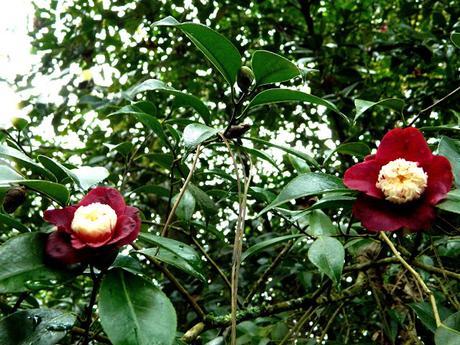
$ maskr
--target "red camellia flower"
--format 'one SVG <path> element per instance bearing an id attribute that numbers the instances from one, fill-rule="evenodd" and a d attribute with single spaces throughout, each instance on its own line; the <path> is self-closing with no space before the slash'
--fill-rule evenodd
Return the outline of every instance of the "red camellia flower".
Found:
<path id="1" fill-rule="evenodd" d="M 126 205 L 122 196 L 115 188 L 97 187 L 90 191 L 78 204 L 61 209 L 47 210 L 44 214 L 44 220 L 57 226 L 57 230 L 49 235 L 46 245 L 45 251 L 48 257 L 54 262 L 68 265 L 86 261 L 112 253 L 122 246 L 133 242 L 138 236 L 141 224 L 137 208 Z"/>
<path id="2" fill-rule="evenodd" d="M 429 228 L 435 217 L 434 205 L 443 199 L 450 190 L 453 180 L 451 165 L 445 157 L 432 154 L 422 133 L 417 128 L 410 127 L 406 128 L 397 128 L 388 132 L 383 138 L 376 154 L 366 157 L 364 161 L 349 168 L 344 174 L 344 184 L 349 188 L 362 192 L 358 197 L 353 207 L 353 215 L 359 219 L 364 227 L 371 231 L 393 231 L 404 228 L 414 231 Z"/>

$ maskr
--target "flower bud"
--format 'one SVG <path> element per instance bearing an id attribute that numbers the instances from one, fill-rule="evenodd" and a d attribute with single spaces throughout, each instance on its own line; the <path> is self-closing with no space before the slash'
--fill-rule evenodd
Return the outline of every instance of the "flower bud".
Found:
<path id="1" fill-rule="evenodd" d="M 11 120 L 12 125 L 19 131 L 21 131 L 26 128 L 29 123 L 27 119 L 20 117 L 13 117 Z"/>
<path id="2" fill-rule="evenodd" d="M 23 204 L 26 198 L 26 191 L 24 187 L 16 187 L 9 189 L 5 196 L 3 203 L 3 207 L 4 209 L 7 213 L 11 213 L 15 212 L 18 207 Z"/>
<path id="3" fill-rule="evenodd" d="M 242 66 L 239 71 L 238 74 L 237 79 L 237 83 L 240 89 L 244 92 L 246 92 L 253 83 L 254 79 L 254 75 L 252 71 L 249 67 L 245 66 Z"/>

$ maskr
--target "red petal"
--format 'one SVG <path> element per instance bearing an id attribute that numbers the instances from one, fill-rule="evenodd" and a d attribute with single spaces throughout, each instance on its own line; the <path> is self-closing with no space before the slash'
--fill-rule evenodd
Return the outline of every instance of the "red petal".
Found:
<path id="1" fill-rule="evenodd" d="M 376 159 L 384 163 L 392 161 L 399 158 L 403 158 L 409 161 L 420 162 L 431 160 L 432 154 L 425 139 L 420 131 L 412 126 L 407 128 L 396 128 L 388 132 L 383 138 L 378 148 L 376 155 Z"/>
<path id="2" fill-rule="evenodd" d="M 433 155 L 432 159 L 430 163 L 423 166 L 424 169 L 428 176 L 427 187 L 424 194 L 424 198 L 431 204 L 434 205 L 446 197 L 446 194 L 450 191 L 453 181 L 453 177 L 451 165 L 449 161 L 443 156 L 439 156 Z"/>
<path id="3" fill-rule="evenodd" d="M 50 234 L 47 240 L 45 248 L 45 253 L 53 262 L 68 265 L 77 263 L 82 261 L 85 259 L 85 255 L 81 252 L 72 247 L 70 243 L 70 236 L 63 232 L 56 231 Z"/>
<path id="4" fill-rule="evenodd" d="M 109 242 L 112 237 L 113 231 L 112 232 L 108 232 L 101 235 L 95 238 L 94 236 L 87 235 L 83 233 L 79 233 L 75 232 L 72 233 L 71 245 L 76 249 L 81 249 L 85 247 L 98 248 L 105 245 Z"/>
<path id="5" fill-rule="evenodd" d="M 107 244 L 113 244 L 119 247 L 133 242 L 138 236 L 140 229 L 141 225 L 141 221 L 137 213 L 138 211 L 135 207 L 127 207 L 128 212 L 123 216 L 119 217 L 115 230 L 113 238 Z"/>
<path id="6" fill-rule="evenodd" d="M 116 189 L 108 187 L 96 187 L 87 194 L 80 202 L 77 206 L 85 206 L 97 202 L 108 205 L 115 211 L 118 216 L 121 216 L 124 212 L 125 206 L 125 202 L 123 197 Z"/>
<path id="7" fill-rule="evenodd" d="M 57 226 L 59 231 L 71 232 L 71 225 L 76 209 L 77 208 L 72 206 L 61 209 L 48 210 L 44 212 L 44 219 L 48 222 Z"/>
<path id="8" fill-rule="evenodd" d="M 387 201 L 365 196 L 359 196 L 353 207 L 353 215 L 360 220 L 364 227 L 371 231 L 395 231 L 403 228 L 407 228 L 412 231 L 416 231 L 429 228 L 435 217 L 435 212 L 433 206 L 421 200 L 418 202 L 405 205 L 399 205 L 393 204 Z"/>
<path id="9" fill-rule="evenodd" d="M 378 175 L 382 165 L 375 160 L 367 160 L 364 162 L 362 162 L 355 165 L 346 170 L 343 181 L 346 186 L 351 189 L 357 190 L 365 193 L 370 196 L 373 196 L 377 198 L 383 198 L 383 194 L 380 189 L 376 188 L 376 183 L 378 179 Z"/>

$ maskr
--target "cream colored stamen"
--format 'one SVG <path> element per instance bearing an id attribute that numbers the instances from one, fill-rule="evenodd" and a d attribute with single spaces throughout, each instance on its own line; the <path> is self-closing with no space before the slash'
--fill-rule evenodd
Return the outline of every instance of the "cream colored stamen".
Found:
<path id="1" fill-rule="evenodd" d="M 376 185 L 383 193 L 388 201 L 398 204 L 402 204 L 419 198 L 427 186 L 428 177 L 422 168 L 418 166 L 416 162 L 408 161 L 402 158 L 400 158 L 386 164 L 381 168 Z"/>
<path id="2" fill-rule="evenodd" d="M 117 216 L 114 210 L 108 205 L 96 202 L 88 205 L 79 207 L 75 213 L 71 225 L 72 230 L 77 233 L 81 233 L 83 235 L 96 238 L 104 234 L 112 231 L 116 224 L 117 220 Z"/>

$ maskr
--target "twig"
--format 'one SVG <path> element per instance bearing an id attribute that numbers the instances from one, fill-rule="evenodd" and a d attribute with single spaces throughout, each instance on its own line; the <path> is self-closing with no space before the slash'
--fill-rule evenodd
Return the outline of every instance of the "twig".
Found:
<path id="1" fill-rule="evenodd" d="M 256 282 L 252 285 L 251 289 L 244 301 L 244 304 L 247 304 L 258 290 L 262 287 L 264 287 L 267 278 L 275 269 L 281 261 L 284 256 L 291 248 L 294 242 L 293 241 L 289 241 L 283 248 L 281 251 L 272 262 L 270 266 L 266 269 Z"/>
<path id="2" fill-rule="evenodd" d="M 411 267 L 400 254 L 394 245 L 385 233 L 384 231 L 380 232 L 380 236 L 387 244 L 395 256 L 398 260 L 414 277 L 420 285 L 424 291 L 429 297 L 437 327 L 441 326 L 442 324 L 438 310 L 435 298 L 433 293 L 428 287 L 421 277 L 414 269 L 412 266 Z"/>
<path id="3" fill-rule="evenodd" d="M 101 280 L 105 272 L 101 272 L 98 276 L 94 273 L 94 269 L 92 265 L 90 266 L 91 277 L 93 281 L 93 287 L 91 293 L 90 299 L 86 311 L 86 315 L 84 320 L 82 324 L 82 328 L 84 329 L 84 335 L 82 343 L 84 345 L 88 345 L 90 340 L 90 327 L 92 323 L 92 316 L 93 308 L 95 303 Z"/>
<path id="4" fill-rule="evenodd" d="M 192 167 L 191 167 L 188 175 L 173 205 L 161 233 L 161 236 L 165 237 L 167 234 L 168 229 L 169 225 L 171 222 L 177 208 L 178 207 L 181 200 L 187 189 L 187 187 L 191 179 L 196 168 L 196 167 L 201 149 L 201 145 L 198 145 L 196 151 L 195 156 L 192 163 Z"/>
<path id="5" fill-rule="evenodd" d="M 307 310 L 302 316 L 299 320 L 297 324 L 291 329 L 289 331 L 281 341 L 278 345 L 283 345 L 287 343 L 291 336 L 298 332 L 302 328 L 305 323 L 311 316 L 315 310 L 316 308 L 311 307 L 307 309 Z"/>
<path id="6" fill-rule="evenodd" d="M 418 120 L 421 114 L 426 112 L 430 110 L 440 103 L 444 101 L 451 96 L 460 91 L 460 86 L 458 87 L 442 98 L 438 100 L 431 105 L 426 108 L 421 110 L 416 116 L 409 124 L 408 126 L 410 127 L 411 126 Z"/>
<path id="7" fill-rule="evenodd" d="M 344 305 L 343 301 L 336 309 L 332 316 L 329 319 L 322 333 L 318 342 L 319 343 L 321 344 L 322 343 L 324 338 L 337 315 Z"/>

